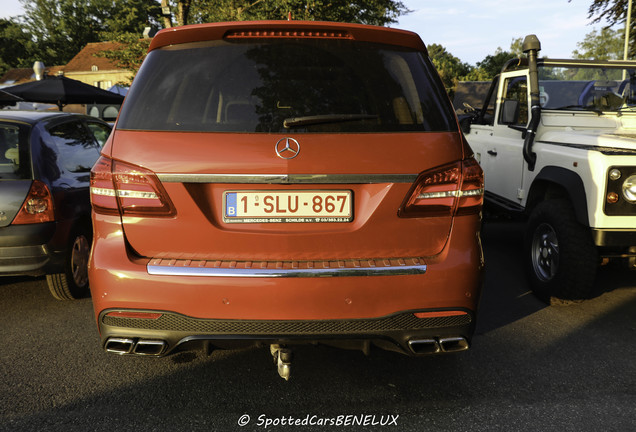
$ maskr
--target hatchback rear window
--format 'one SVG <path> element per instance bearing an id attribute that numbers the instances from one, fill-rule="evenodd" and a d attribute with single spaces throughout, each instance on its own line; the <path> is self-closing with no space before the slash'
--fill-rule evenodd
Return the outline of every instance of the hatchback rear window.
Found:
<path id="1" fill-rule="evenodd" d="M 0 122 L 0 179 L 4 180 L 9 179 L 26 179 L 31 178 L 29 148 L 28 144 L 30 127 L 26 125 Z"/>
<path id="2" fill-rule="evenodd" d="M 253 39 L 249 41 L 216 41 L 175 45 L 155 50 L 149 54 L 126 100 L 117 128 L 134 130 L 229 132 L 379 132 L 448 131 L 456 129 L 450 104 L 428 59 L 419 52 L 394 46 L 363 42 L 324 39 L 264 40 Z"/>
<path id="3" fill-rule="evenodd" d="M 58 163 L 64 170 L 73 173 L 85 173 L 90 172 L 91 168 L 98 158 L 100 151 L 99 145 L 86 127 L 80 121 L 70 121 L 53 127 L 49 129 L 49 133 L 56 146 Z"/>

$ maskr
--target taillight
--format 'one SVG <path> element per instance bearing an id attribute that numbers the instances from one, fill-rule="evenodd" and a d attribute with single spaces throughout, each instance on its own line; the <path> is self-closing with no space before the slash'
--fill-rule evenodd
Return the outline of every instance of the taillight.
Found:
<path id="1" fill-rule="evenodd" d="M 473 214 L 481 211 L 484 189 L 483 170 L 473 158 L 440 167 L 421 173 L 398 213 L 400 217 L 424 217 L 447 216 Z"/>
<path id="2" fill-rule="evenodd" d="M 28 224 L 50 222 L 55 220 L 55 216 L 54 205 L 52 197 L 48 187 L 42 181 L 34 180 L 31 186 L 27 196 L 22 206 L 11 224 Z"/>
<path id="3" fill-rule="evenodd" d="M 124 216 L 147 216 L 172 217 L 176 215 L 174 207 L 160 181 L 152 171 L 127 163 L 112 160 L 102 156 L 96 163 L 91 172 L 91 200 L 94 212 L 108 214 L 120 214 Z"/>

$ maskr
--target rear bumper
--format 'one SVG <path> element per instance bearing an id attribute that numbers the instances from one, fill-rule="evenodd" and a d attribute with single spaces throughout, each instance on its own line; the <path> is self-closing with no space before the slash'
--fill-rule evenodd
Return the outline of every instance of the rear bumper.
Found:
<path id="1" fill-rule="evenodd" d="M 432 312 L 410 311 L 372 319 L 322 320 L 226 320 L 198 319 L 177 314 L 152 311 L 108 310 L 100 313 L 99 322 L 105 350 L 119 354 L 164 355 L 181 350 L 196 347 L 202 343 L 207 343 L 217 347 L 226 347 L 228 341 L 232 341 L 232 346 L 259 344 L 293 345 L 299 343 L 319 343 L 352 347 L 361 347 L 367 342 L 386 349 L 410 355 L 431 354 L 464 350 L 468 348 L 475 323 L 474 315 L 469 311 L 442 311 Z M 155 316 L 151 319 L 141 318 L 144 314 Z M 421 319 L 416 316 L 417 312 L 423 313 Z"/>
<path id="2" fill-rule="evenodd" d="M 64 258 L 68 241 L 68 234 L 64 237 L 64 232 L 68 233 L 71 223 L 48 222 L 50 223 L 19 225 L 10 225 L 6 227 L 0 228 L 0 275 L 18 275 L 39 276 L 49 273 L 59 272 L 63 268 Z"/>
<path id="3" fill-rule="evenodd" d="M 261 275 L 251 270 L 253 277 L 231 276 L 226 273 L 194 275 L 198 267 L 189 262 L 180 270 L 153 274 L 153 267 L 172 267 L 165 263 L 135 256 L 126 246 L 125 236 L 116 216 L 94 215 L 94 241 L 89 270 L 90 283 L 97 322 L 105 349 L 109 339 L 132 341 L 132 347 L 140 341 L 166 341 L 160 353 L 165 354 L 199 341 L 209 341 L 216 346 L 223 346 L 226 341 L 255 341 L 259 343 L 281 343 L 370 341 L 379 346 L 411 354 L 419 354 L 434 350 L 442 339 L 462 338 L 467 346 L 474 331 L 475 317 L 482 283 L 483 259 L 479 236 L 479 216 L 457 217 L 448 243 L 440 255 L 423 258 L 409 267 L 418 267 L 414 273 L 338 274 L 339 263 L 333 263 L 327 275 L 296 275 L 292 267 L 286 274 L 295 274 L 291 277 Z M 162 315 L 157 319 L 133 318 L 117 313 L 152 311 Z M 409 341 L 430 341 L 421 345 L 422 349 L 410 347 Z M 350 269 L 356 267 L 355 260 L 346 261 L 341 264 Z M 423 318 L 417 318 L 413 312 L 424 313 Z"/>

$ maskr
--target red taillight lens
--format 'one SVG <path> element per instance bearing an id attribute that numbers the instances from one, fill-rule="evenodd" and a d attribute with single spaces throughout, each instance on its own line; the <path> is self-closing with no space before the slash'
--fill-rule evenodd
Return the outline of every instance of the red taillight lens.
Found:
<path id="1" fill-rule="evenodd" d="M 475 159 L 470 158 L 462 162 L 462 184 L 458 201 L 457 210 L 457 215 L 474 214 L 480 212 L 483 204 L 484 190 L 484 176 L 483 171 Z"/>
<path id="2" fill-rule="evenodd" d="M 420 174 L 415 184 L 398 213 L 400 217 L 428 217 L 472 214 L 480 212 L 483 202 L 484 185 L 483 172 L 477 162 L 473 158 L 463 161 L 443 166 Z"/>
<path id="3" fill-rule="evenodd" d="M 160 181 L 153 172 L 137 166 L 109 159 L 102 156 L 95 164 L 91 173 L 91 200 L 94 211 L 98 213 L 109 214 L 120 214 L 124 216 L 147 216 L 172 217 L 176 215 L 174 207 Z"/>
<path id="4" fill-rule="evenodd" d="M 116 194 L 113 182 L 112 169 L 112 160 L 104 157 L 100 157 L 91 170 L 90 191 L 91 203 L 94 211 L 98 213 L 107 214 L 119 214 L 118 206 L 116 198 Z"/>
<path id="5" fill-rule="evenodd" d="M 54 203 L 50 192 L 47 186 L 40 181 L 34 180 L 31 186 L 28 194 L 20 210 L 11 224 L 28 224 L 50 222 L 55 220 Z"/>

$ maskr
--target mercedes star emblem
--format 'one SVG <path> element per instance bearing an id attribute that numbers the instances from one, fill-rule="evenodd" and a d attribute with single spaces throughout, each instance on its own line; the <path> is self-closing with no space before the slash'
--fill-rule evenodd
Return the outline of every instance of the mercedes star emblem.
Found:
<path id="1" fill-rule="evenodd" d="M 276 153 L 280 158 L 287 159 L 293 159 L 299 154 L 300 150 L 300 146 L 297 140 L 288 137 L 280 139 L 276 144 L 275 149 Z"/>

